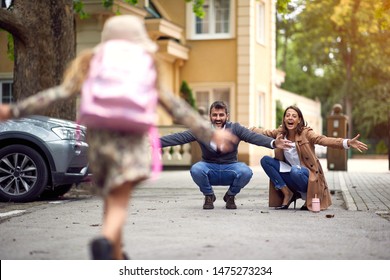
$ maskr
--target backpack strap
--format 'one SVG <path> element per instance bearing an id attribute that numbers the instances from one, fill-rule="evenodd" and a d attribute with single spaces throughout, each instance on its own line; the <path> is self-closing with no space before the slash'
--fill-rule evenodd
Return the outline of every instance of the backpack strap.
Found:
<path id="1" fill-rule="evenodd" d="M 161 154 L 161 145 L 157 128 L 155 126 L 151 126 L 149 129 L 149 137 L 150 143 L 152 150 L 152 178 L 153 180 L 157 179 L 158 176 L 162 169 Z"/>

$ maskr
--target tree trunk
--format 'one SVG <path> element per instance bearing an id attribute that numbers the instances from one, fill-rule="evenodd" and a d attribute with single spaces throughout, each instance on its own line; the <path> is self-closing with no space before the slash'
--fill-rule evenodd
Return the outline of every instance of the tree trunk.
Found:
<path id="1" fill-rule="evenodd" d="M 61 82 L 64 70 L 69 62 L 75 55 L 75 42 L 73 0 L 38 0 L 36 1 L 14 1 L 13 9 L 8 11 L 4 10 L 0 11 L 0 17 L 1 27 L 11 33 L 14 38 L 14 55 L 15 59 L 14 68 L 14 78 L 13 91 L 15 100 L 23 99 L 41 90 L 57 85 Z M 74 120 L 76 115 L 75 100 L 70 100 L 61 104 L 58 103 L 41 114 L 50 116 Z"/>
<path id="2" fill-rule="evenodd" d="M 357 20 L 355 16 L 359 9 L 360 4 L 360 0 L 356 0 L 353 5 L 353 14 L 351 20 L 349 24 L 349 36 L 345 51 L 347 55 L 346 56 L 345 64 L 346 68 L 346 83 L 347 83 L 345 95 L 345 99 L 346 113 L 348 116 L 348 132 L 347 137 L 351 139 L 354 135 L 353 118 L 353 113 L 352 109 L 353 105 L 354 89 L 354 74 L 353 69 L 356 62 L 356 53 L 358 50 L 359 42 L 357 41 L 358 35 L 358 25 Z"/>

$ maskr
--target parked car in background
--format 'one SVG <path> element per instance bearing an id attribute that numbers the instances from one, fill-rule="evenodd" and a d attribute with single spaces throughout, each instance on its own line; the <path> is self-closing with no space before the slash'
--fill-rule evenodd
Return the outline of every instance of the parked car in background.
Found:
<path id="1" fill-rule="evenodd" d="M 0 122 L 0 201 L 25 202 L 36 200 L 42 197 L 53 198 L 61 196 L 70 190 L 73 185 L 89 179 L 87 152 L 88 148 L 86 141 L 86 128 L 71 121 L 39 116 L 32 116 L 24 118 L 16 119 Z"/>

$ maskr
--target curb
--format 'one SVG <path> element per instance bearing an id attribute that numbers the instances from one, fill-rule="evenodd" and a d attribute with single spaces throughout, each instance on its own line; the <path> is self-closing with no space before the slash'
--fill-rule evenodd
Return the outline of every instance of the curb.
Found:
<path id="1" fill-rule="evenodd" d="M 346 208 L 347 210 L 356 211 L 358 210 L 356 205 L 351 194 L 350 194 L 349 190 L 346 185 L 343 174 L 342 172 L 338 172 L 340 187 L 345 204 L 346 204 Z"/>

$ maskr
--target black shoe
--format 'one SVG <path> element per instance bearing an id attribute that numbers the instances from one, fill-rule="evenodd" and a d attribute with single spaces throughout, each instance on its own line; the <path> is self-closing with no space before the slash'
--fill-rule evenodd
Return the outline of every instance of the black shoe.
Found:
<path id="1" fill-rule="evenodd" d="M 91 249 L 91 256 L 93 260 L 113 260 L 113 247 L 111 243 L 108 239 L 107 239 L 103 237 L 96 239 L 92 241 L 90 245 Z"/>
<path id="2" fill-rule="evenodd" d="M 232 195 L 228 195 L 228 193 L 226 193 L 223 198 L 223 199 L 226 203 L 226 209 L 237 209 L 237 207 L 235 203 L 235 196 Z"/>
<path id="3" fill-rule="evenodd" d="M 288 203 L 289 204 L 278 206 L 280 207 L 275 207 L 275 210 L 284 210 L 288 209 L 291 203 L 294 202 L 294 209 L 296 209 L 296 204 L 297 196 L 294 194 Z"/>
<path id="4" fill-rule="evenodd" d="M 205 201 L 203 207 L 203 209 L 214 209 L 214 204 L 212 203 L 216 200 L 216 196 L 213 194 L 211 195 L 205 195 Z"/>
<path id="5" fill-rule="evenodd" d="M 309 210 L 308 209 L 306 205 L 303 205 L 300 209 L 300 210 L 305 211 Z"/>

